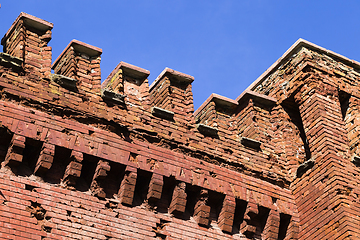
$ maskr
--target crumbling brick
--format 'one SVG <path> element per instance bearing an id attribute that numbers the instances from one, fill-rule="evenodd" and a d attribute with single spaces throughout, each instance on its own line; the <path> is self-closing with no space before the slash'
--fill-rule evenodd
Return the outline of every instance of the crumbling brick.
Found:
<path id="1" fill-rule="evenodd" d="M 359 165 L 359 95 L 358 84 L 360 64 L 301 39 L 242 94 L 234 100 L 214 94 L 193 114 L 192 76 L 166 68 L 149 88 L 148 79 L 149 71 L 123 62 L 118 65 L 100 87 L 101 77 L 100 61 L 101 49 L 76 40 L 71 41 L 52 66 L 55 74 L 51 74 L 52 51 L 48 44 L 51 38 L 52 24 L 22 12 L 1 41 L 5 52 L 0 54 L 0 159 L 1 163 L 0 176 L 0 239 L 52 238 L 81 239 L 149 239 L 153 238 L 196 239 L 200 238 L 213 239 L 243 238 L 254 239 L 360 239 L 357 196 L 360 194 Z"/>
<path id="2" fill-rule="evenodd" d="M 108 162 L 106 161 L 100 160 L 97 165 L 90 188 L 94 195 L 100 198 L 104 198 L 106 197 L 106 193 L 102 185 L 103 185 L 103 181 L 107 176 L 111 168 Z"/>
<path id="3" fill-rule="evenodd" d="M 210 209 L 211 209 L 210 206 L 207 205 L 208 201 L 208 190 L 203 189 L 201 190 L 194 208 L 194 218 L 197 222 L 200 225 L 204 226 L 208 226 L 209 225 Z"/>

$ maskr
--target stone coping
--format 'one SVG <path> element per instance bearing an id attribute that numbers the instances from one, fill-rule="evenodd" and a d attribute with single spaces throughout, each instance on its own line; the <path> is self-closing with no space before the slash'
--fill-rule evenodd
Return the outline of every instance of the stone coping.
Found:
<path id="1" fill-rule="evenodd" d="M 72 47 L 78 52 L 83 53 L 89 56 L 89 57 L 100 56 L 102 53 L 102 49 L 85 43 L 75 39 L 73 39 L 62 52 L 57 58 L 52 65 L 52 69 L 54 69 L 62 57 L 69 48 Z"/>
<path id="2" fill-rule="evenodd" d="M 2 39 L 1 42 L 1 43 L 3 46 L 8 37 L 14 29 L 17 23 L 22 19 L 24 20 L 25 25 L 29 26 L 44 32 L 53 28 L 53 23 L 52 23 L 23 12 L 21 12 Z"/>
<path id="3" fill-rule="evenodd" d="M 238 104 L 235 100 L 222 96 L 218 94 L 212 93 L 204 103 L 194 112 L 194 116 L 196 117 L 211 101 L 213 101 L 217 104 L 218 104 L 222 106 L 236 107 Z"/>
<path id="4" fill-rule="evenodd" d="M 190 75 L 182 73 L 178 71 L 166 67 L 154 81 L 150 86 L 149 89 L 150 92 L 160 80 L 166 75 L 169 75 L 176 79 L 176 80 L 180 82 L 184 82 L 190 84 L 194 81 L 194 77 Z"/>
<path id="5" fill-rule="evenodd" d="M 275 98 L 262 94 L 247 89 L 235 100 L 238 104 L 239 103 L 242 101 L 246 100 L 247 98 L 251 98 L 263 103 L 264 103 L 267 105 L 275 105 L 277 101 Z"/>
<path id="6" fill-rule="evenodd" d="M 147 70 L 131 64 L 121 61 L 116 67 L 105 80 L 101 85 L 102 88 L 105 88 L 113 77 L 119 70 L 120 69 L 122 69 L 125 74 L 130 77 L 137 79 L 144 80 L 150 75 L 150 71 Z"/>

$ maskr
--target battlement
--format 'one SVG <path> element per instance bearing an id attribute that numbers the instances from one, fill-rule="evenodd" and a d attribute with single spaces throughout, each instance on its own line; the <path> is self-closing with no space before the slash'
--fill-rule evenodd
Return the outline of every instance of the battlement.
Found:
<path id="1" fill-rule="evenodd" d="M 100 65 L 102 49 L 73 39 L 52 64 L 50 41 L 53 24 L 22 12 L 2 39 L 4 52 L 0 54 L 0 179 L 0 192 L 5 205 L 0 209 L 7 214 L 5 218 L 17 211 L 35 235 L 52 238 L 80 238 L 89 236 L 98 239 L 151 238 L 261 239 L 282 239 L 327 238 L 327 226 L 337 216 L 342 220 L 333 236 L 357 235 L 346 228 L 348 218 L 358 206 L 357 202 L 347 208 L 343 207 L 347 198 L 357 191 L 357 176 L 360 172 L 355 166 L 360 155 L 358 127 L 359 99 L 357 85 L 360 64 L 300 39 L 268 70 L 235 100 L 213 94 L 194 112 L 192 85 L 194 77 L 166 67 L 149 87 L 149 70 L 121 61 L 102 83 Z M 3 238 L 28 237 L 26 230 L 20 229 L 10 233 L 0 230 Z M 320 224 L 324 211 L 328 212 L 329 219 Z M 14 229 L 22 223 L 14 222 Z M 345 183 L 336 179 L 346 179 Z"/>

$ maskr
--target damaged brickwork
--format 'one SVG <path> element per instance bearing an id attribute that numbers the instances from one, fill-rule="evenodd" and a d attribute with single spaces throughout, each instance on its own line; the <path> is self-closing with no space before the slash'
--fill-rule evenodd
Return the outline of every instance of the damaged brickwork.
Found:
<path id="1" fill-rule="evenodd" d="M 0 60 L 0 239 L 282 239 L 358 239 L 359 180 L 360 166 L 359 92 L 360 64 L 308 42 L 300 39 L 272 66 L 235 100 L 213 94 L 194 112 L 192 85 L 195 77 L 167 68 L 163 71 L 149 87 L 149 71 L 121 61 L 101 84 L 101 49 L 73 39 L 52 64 L 51 35 L 53 24 L 22 12 L 1 41 L 3 48 Z"/>

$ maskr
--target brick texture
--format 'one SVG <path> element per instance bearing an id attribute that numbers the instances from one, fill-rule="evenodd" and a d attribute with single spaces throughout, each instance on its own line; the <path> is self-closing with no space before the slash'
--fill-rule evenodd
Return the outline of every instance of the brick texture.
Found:
<path id="1" fill-rule="evenodd" d="M 3 51 L 0 58 L 0 239 L 330 239 L 359 239 L 359 179 L 360 171 L 359 128 L 360 98 L 358 86 L 360 64 L 308 42 L 299 40 L 268 70 L 235 100 L 213 94 L 194 112 L 192 85 L 195 77 L 167 68 L 159 75 L 150 87 L 148 82 L 149 71 L 121 61 L 101 84 L 101 49 L 73 39 L 52 65 L 51 36 L 53 24 L 22 12 L 2 39 Z"/>

